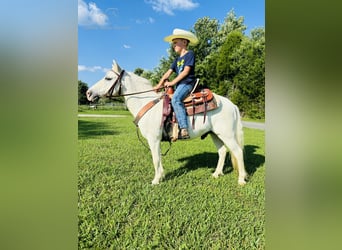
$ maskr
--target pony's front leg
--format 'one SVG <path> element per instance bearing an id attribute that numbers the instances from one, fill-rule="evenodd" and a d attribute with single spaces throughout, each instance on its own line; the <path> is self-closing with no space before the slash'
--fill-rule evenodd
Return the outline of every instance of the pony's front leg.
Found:
<path id="1" fill-rule="evenodd" d="M 153 181 L 152 179 L 152 184 L 154 185 L 159 184 L 159 183 L 164 176 L 164 171 L 162 166 L 161 155 L 160 140 L 155 140 L 148 140 L 152 156 L 153 163 L 155 171 L 155 175 Z"/>

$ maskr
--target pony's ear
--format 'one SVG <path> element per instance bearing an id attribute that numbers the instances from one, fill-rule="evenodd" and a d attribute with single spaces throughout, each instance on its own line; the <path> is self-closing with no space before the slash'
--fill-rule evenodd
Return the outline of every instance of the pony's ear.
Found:
<path id="1" fill-rule="evenodd" d="M 115 60 L 113 60 L 112 66 L 112 70 L 118 74 L 120 74 L 122 70 Z"/>

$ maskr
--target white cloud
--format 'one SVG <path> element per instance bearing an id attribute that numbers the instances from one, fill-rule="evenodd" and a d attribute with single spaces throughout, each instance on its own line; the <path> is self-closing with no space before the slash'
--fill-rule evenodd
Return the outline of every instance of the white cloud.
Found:
<path id="1" fill-rule="evenodd" d="M 155 21 L 156 20 L 151 17 L 146 18 L 148 19 L 137 19 L 135 22 L 138 24 L 153 24 Z"/>
<path id="2" fill-rule="evenodd" d="M 95 25 L 103 26 L 107 25 L 108 16 L 103 13 L 102 10 L 97 7 L 95 3 L 91 2 L 88 4 L 82 0 L 78 0 L 78 23 L 80 26 L 84 26 Z"/>
<path id="3" fill-rule="evenodd" d="M 174 15 L 174 10 L 191 10 L 199 6 L 199 4 L 194 2 L 192 1 L 194 0 L 145 0 L 145 2 L 152 5 L 153 10 L 157 11 L 158 12 L 163 12 L 169 15 Z"/>
<path id="4" fill-rule="evenodd" d="M 110 14 L 108 15 L 118 16 L 118 8 L 110 8 L 106 9 L 106 13 L 107 12 Z"/>
<path id="5" fill-rule="evenodd" d="M 130 49 L 132 47 L 129 45 L 124 44 L 123 47 L 126 49 Z"/>
<path id="6" fill-rule="evenodd" d="M 108 70 L 107 68 L 103 68 L 100 66 L 92 66 L 78 65 L 78 70 L 79 72 L 84 71 L 93 72 L 100 71 L 107 72 Z"/>

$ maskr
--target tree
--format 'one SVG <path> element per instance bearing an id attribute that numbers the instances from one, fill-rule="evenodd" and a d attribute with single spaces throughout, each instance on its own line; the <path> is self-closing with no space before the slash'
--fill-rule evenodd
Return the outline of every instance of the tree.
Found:
<path id="1" fill-rule="evenodd" d="M 215 67 L 216 69 L 215 55 L 218 49 L 217 37 L 219 26 L 218 20 L 207 17 L 202 18 L 198 19 L 194 26 L 194 32 L 199 39 L 199 43 L 195 47 L 191 48 L 194 52 L 196 57 L 196 75 L 200 80 L 200 85 L 204 86 L 209 87 L 216 84 L 210 81 L 215 78 Z"/>
<path id="2" fill-rule="evenodd" d="M 218 39 L 217 37 L 218 42 L 218 46 L 221 46 L 225 41 L 228 35 L 233 31 L 239 31 L 243 34 L 247 27 L 244 24 L 244 18 L 245 17 L 241 16 L 238 18 L 237 18 L 233 8 L 227 14 L 227 15 L 224 20 L 224 23 L 222 24 L 218 33 Z"/>
<path id="3" fill-rule="evenodd" d="M 157 84 L 162 77 L 165 72 L 169 69 L 172 63 L 176 57 L 176 53 L 173 50 L 171 46 L 170 47 L 168 51 L 169 53 L 168 57 L 162 57 L 160 61 L 159 66 L 156 67 L 151 75 L 150 74 L 151 78 L 150 81 L 155 85 Z M 174 77 L 173 75 L 172 77 Z"/>
<path id="4" fill-rule="evenodd" d="M 134 74 L 141 76 L 144 72 L 145 71 L 141 68 L 137 68 L 134 70 Z"/>
<path id="5" fill-rule="evenodd" d="M 78 81 L 78 102 L 79 106 L 81 104 L 88 104 L 89 102 L 86 97 L 86 93 L 88 89 L 88 85 L 85 83 L 79 80 Z"/>
<path id="6" fill-rule="evenodd" d="M 191 48 L 194 52 L 196 56 L 196 64 L 200 64 L 207 56 L 214 52 L 217 48 L 217 42 L 216 42 L 219 25 L 218 20 L 214 19 L 210 19 L 209 17 L 205 17 L 198 19 L 194 26 L 194 32 L 198 38 L 199 42 L 195 47 Z"/>
<path id="7" fill-rule="evenodd" d="M 228 12 L 223 24 L 220 26 L 216 19 L 211 19 L 208 17 L 204 17 L 197 20 L 194 26 L 195 33 L 199 40 L 199 44 L 193 48 L 196 56 L 196 74 L 201 80 L 201 84 L 214 89 L 215 91 L 219 89 L 219 93 L 226 95 L 227 87 L 222 87 L 221 84 L 226 84 L 230 81 L 218 72 L 217 73 L 217 68 L 222 68 L 218 71 L 227 71 L 227 66 L 224 56 L 220 56 L 220 52 L 222 46 L 231 32 L 235 31 L 243 34 L 246 28 L 244 24 L 244 18 L 242 17 L 237 18 L 233 9 Z"/>
<path id="8" fill-rule="evenodd" d="M 264 118 L 265 92 L 265 44 L 264 29 L 256 29 L 251 32 L 251 37 L 242 36 L 241 42 L 238 47 L 237 45 L 232 53 L 235 54 L 234 59 L 229 65 L 231 72 L 233 72 L 230 79 L 231 83 L 228 94 L 228 97 L 240 107 L 246 115 L 252 118 Z M 232 35 L 237 31 L 233 31 L 230 35 Z"/>
<path id="9" fill-rule="evenodd" d="M 227 37 L 223 45 L 221 46 L 217 60 L 216 70 L 217 76 L 217 81 L 221 82 L 221 81 L 225 80 L 232 81 L 234 77 L 238 72 L 240 68 L 238 62 L 240 55 L 239 50 L 241 43 L 243 39 L 243 34 L 238 30 L 231 32 Z M 222 93 L 220 94 L 226 95 L 226 93 Z"/>

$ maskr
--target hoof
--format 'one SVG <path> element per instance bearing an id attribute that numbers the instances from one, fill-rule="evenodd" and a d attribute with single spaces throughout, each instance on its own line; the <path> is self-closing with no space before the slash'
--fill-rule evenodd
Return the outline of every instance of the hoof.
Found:
<path id="1" fill-rule="evenodd" d="M 156 185 L 160 183 L 160 181 L 162 181 L 165 175 L 164 174 L 163 170 L 161 170 L 160 169 L 159 174 L 155 175 L 154 179 L 152 181 L 152 185 Z"/>
<path id="2" fill-rule="evenodd" d="M 153 180 L 152 183 L 152 185 L 158 185 L 159 184 L 159 180 Z"/>
<path id="3" fill-rule="evenodd" d="M 244 180 L 239 180 L 238 183 L 240 186 L 244 186 L 247 182 Z"/>
<path id="4" fill-rule="evenodd" d="M 217 177 L 222 176 L 224 175 L 222 172 L 218 173 L 214 172 L 216 173 L 214 173 L 211 175 L 215 178 L 219 178 Z"/>

